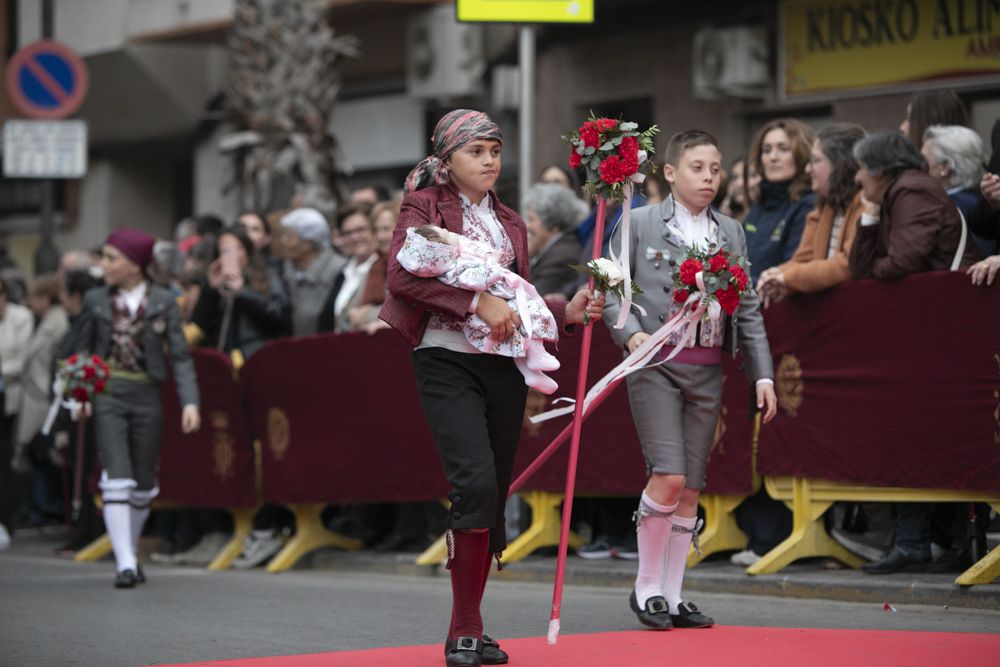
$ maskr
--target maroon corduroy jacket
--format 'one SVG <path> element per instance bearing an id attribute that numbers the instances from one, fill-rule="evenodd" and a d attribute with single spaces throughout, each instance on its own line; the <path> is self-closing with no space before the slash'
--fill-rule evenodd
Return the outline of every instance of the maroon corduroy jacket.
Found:
<path id="1" fill-rule="evenodd" d="M 463 213 L 460 195 L 454 185 L 448 184 L 428 188 L 407 194 L 403 200 L 388 259 L 387 294 L 378 317 L 389 324 L 412 345 L 417 346 L 422 339 L 430 313 L 434 313 L 464 319 L 474 298 L 475 292 L 446 285 L 434 277 L 422 278 L 409 273 L 398 264 L 396 257 L 406 238 L 406 230 L 411 227 L 433 224 L 459 234 L 463 232 Z M 515 255 L 515 273 L 528 278 L 529 262 L 525 224 L 516 212 L 499 202 L 492 190 L 490 195 L 495 213 L 509 236 Z M 571 334 L 573 329 L 564 327 L 566 301 L 546 301 L 563 333 Z"/>

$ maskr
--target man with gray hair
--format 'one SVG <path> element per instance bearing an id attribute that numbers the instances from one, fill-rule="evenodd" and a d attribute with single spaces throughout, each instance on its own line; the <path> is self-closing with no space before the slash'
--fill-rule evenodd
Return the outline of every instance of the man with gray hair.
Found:
<path id="1" fill-rule="evenodd" d="M 983 199 L 979 186 L 984 172 L 983 142 L 978 133 L 967 127 L 955 125 L 934 125 L 925 130 L 921 152 L 927 162 L 929 175 L 940 183 L 968 223 L 975 209 Z M 982 256 L 993 255 L 996 241 L 972 234 Z"/>
<path id="2" fill-rule="evenodd" d="M 560 293 L 563 286 L 575 279 L 578 274 L 570 265 L 578 262 L 581 250 L 580 239 L 572 232 L 587 213 L 586 205 L 570 190 L 560 185 L 540 183 L 530 187 L 525 199 L 525 217 L 530 258 L 530 271 L 532 283 L 541 295 Z"/>
<path id="3" fill-rule="evenodd" d="M 286 259 L 284 273 L 292 308 L 292 331 L 295 336 L 311 334 L 318 331 L 319 317 L 333 286 L 334 281 L 346 262 L 343 258 L 335 254 L 330 247 L 330 229 L 326 218 L 318 210 L 311 208 L 299 208 L 291 211 L 280 220 L 282 228 L 281 241 Z"/>

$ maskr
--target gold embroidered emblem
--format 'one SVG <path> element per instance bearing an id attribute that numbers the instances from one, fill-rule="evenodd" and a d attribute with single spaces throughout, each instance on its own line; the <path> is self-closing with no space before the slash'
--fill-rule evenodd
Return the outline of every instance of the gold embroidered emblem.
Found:
<path id="1" fill-rule="evenodd" d="M 794 355 L 787 354 L 782 356 L 777 369 L 775 378 L 777 398 L 779 407 L 789 416 L 796 417 L 797 412 L 803 401 L 804 389 L 804 383 L 802 379 L 802 370 L 800 362 Z"/>
<path id="2" fill-rule="evenodd" d="M 230 424 L 229 415 L 222 411 L 212 411 L 210 416 L 212 428 L 216 430 L 228 430 Z"/>
<path id="3" fill-rule="evenodd" d="M 216 477 L 223 481 L 229 479 L 233 474 L 233 465 L 235 460 L 234 439 L 227 431 L 220 430 L 215 432 L 213 436 L 213 472 Z"/>
<path id="4" fill-rule="evenodd" d="M 285 412 L 281 408 L 273 407 L 269 409 L 267 421 L 268 435 L 268 444 L 275 459 L 279 461 L 282 460 L 290 444 L 290 422 Z"/>

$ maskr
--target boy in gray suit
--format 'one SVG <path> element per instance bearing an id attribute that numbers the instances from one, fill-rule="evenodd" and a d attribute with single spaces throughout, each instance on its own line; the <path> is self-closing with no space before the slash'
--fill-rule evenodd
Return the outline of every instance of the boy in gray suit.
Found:
<path id="1" fill-rule="evenodd" d="M 635 515 L 639 551 L 638 574 L 629 605 L 643 624 L 659 629 L 674 627 L 708 627 L 715 622 L 680 597 L 688 550 L 696 531 L 698 495 L 705 484 L 705 470 L 720 410 L 722 382 L 721 357 L 723 349 L 735 356 L 738 343 L 743 349 L 746 375 L 756 386 L 757 407 L 765 410 L 763 421 L 770 421 L 776 409 L 771 357 L 756 292 L 744 294 L 734 315 L 715 322 L 701 321 L 697 338 L 669 362 L 635 372 L 627 378 L 630 405 L 650 477 Z M 661 203 L 633 210 L 628 248 L 632 276 L 644 291 L 634 301 L 648 313 L 642 318 L 633 309 L 621 329 L 612 328 L 621 311 L 621 303 L 610 295 L 603 316 L 615 340 L 630 353 L 682 308 L 672 297 L 674 275 L 690 247 L 697 245 L 704 250 L 721 248 L 736 256 L 747 257 L 745 235 L 740 223 L 709 208 L 720 187 L 721 155 L 714 137 L 702 131 L 691 130 L 673 135 L 666 150 L 664 173 L 673 193 Z M 668 340 L 657 359 L 662 359 L 681 343 L 679 335 Z M 620 225 L 611 241 L 612 249 L 622 246 Z"/>
<path id="2" fill-rule="evenodd" d="M 167 379 L 168 356 L 182 407 L 182 433 L 192 433 L 200 427 L 199 397 L 193 364 L 182 331 L 179 313 L 172 292 L 152 285 L 146 278 L 155 238 L 139 230 L 123 228 L 112 233 L 104 244 L 101 261 L 106 285 L 86 292 L 81 317 L 78 348 L 105 358 L 112 372 L 105 392 L 97 396 L 93 406 L 96 440 L 102 468 L 100 487 L 102 491 L 106 529 L 111 540 L 117 567 L 115 588 L 132 588 L 146 579 L 136 560 L 136 545 L 158 489 L 156 479 L 161 433 L 162 411 L 159 384 Z"/>

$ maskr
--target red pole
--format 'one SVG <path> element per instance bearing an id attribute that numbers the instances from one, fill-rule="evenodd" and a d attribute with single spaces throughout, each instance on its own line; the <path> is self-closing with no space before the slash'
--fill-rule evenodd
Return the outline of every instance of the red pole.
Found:
<path id="1" fill-rule="evenodd" d="M 583 335 L 577 385 L 576 400 L 562 515 L 561 532 L 548 636 L 548 644 L 555 644 L 558 637 L 561 612 L 561 603 L 568 546 L 569 527 L 571 518 L 584 405 L 587 388 L 587 381 L 590 351 L 593 330 L 592 323 L 585 326 Z M 592 257 L 596 260 L 601 254 L 607 201 L 601 196 L 598 200 L 598 207 L 593 235 L 593 244 Z M 589 289 L 593 290 L 594 282 L 592 278 L 589 282 Z"/>

